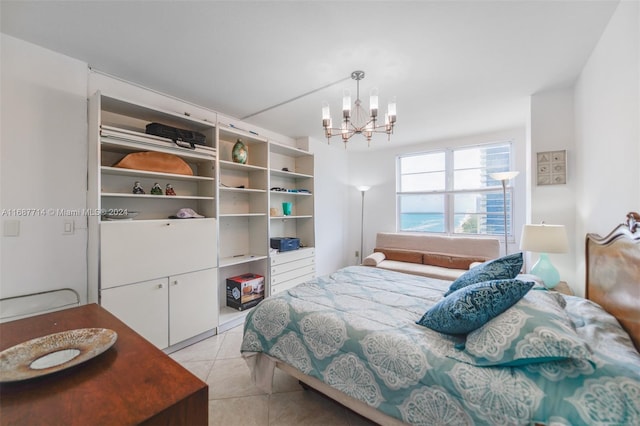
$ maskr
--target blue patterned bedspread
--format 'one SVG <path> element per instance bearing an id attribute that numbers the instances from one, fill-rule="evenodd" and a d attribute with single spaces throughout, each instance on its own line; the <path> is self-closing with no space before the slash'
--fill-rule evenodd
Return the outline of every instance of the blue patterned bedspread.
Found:
<path id="1" fill-rule="evenodd" d="M 258 352 L 266 353 L 385 413 L 410 424 L 431 425 L 498 425 L 540 423 L 564 425 L 640 425 L 640 356 L 615 319 L 592 302 L 576 297 L 566 297 L 566 308 L 577 334 L 588 343 L 592 353 L 590 363 L 567 360 L 512 367 L 478 367 L 452 358 L 465 339 L 439 333 L 415 324 L 428 308 L 442 298 L 450 283 L 443 281 L 369 267 L 351 266 L 324 277 L 320 277 L 264 300 L 246 318 L 242 350 L 245 356 Z"/>

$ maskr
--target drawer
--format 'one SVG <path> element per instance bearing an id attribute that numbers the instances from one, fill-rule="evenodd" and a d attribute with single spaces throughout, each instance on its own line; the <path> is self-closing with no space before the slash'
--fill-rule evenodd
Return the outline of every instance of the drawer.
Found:
<path id="1" fill-rule="evenodd" d="M 100 259 L 100 287 L 105 288 L 198 270 L 208 269 L 216 266 L 217 248 L 215 219 L 193 219 L 189 220 L 155 220 L 143 221 L 103 222 L 100 226 Z"/>
<path id="2" fill-rule="evenodd" d="M 271 295 L 274 295 L 282 291 L 292 288 L 297 285 L 312 279 L 316 276 L 313 272 L 310 274 L 304 275 L 290 280 L 281 282 L 280 284 L 274 285 L 271 288 Z"/>
<path id="3" fill-rule="evenodd" d="M 276 285 L 280 283 L 294 279 L 304 275 L 313 274 L 315 271 L 315 265 L 309 265 L 304 267 L 296 269 L 290 271 L 275 275 L 271 274 L 271 286 Z"/>
<path id="4" fill-rule="evenodd" d="M 271 274 L 274 275 L 281 274 L 293 270 L 302 268 L 308 266 L 312 265 L 316 262 L 314 257 L 308 257 L 310 258 L 305 258 L 285 263 L 274 265 L 272 265 L 271 270 Z"/>
<path id="5" fill-rule="evenodd" d="M 310 257 L 314 257 L 315 253 L 315 248 L 304 248 L 302 249 L 296 250 L 288 252 L 280 253 L 271 256 L 271 266 L 277 265 L 294 261 L 301 259 Z"/>

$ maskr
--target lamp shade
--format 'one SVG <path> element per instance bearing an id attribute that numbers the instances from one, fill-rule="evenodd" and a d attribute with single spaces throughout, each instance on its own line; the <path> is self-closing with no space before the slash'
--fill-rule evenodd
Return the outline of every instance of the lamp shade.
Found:
<path id="1" fill-rule="evenodd" d="M 563 253 L 568 252 L 568 241 L 564 225 L 554 225 L 540 224 L 538 225 L 524 225 L 522 232 L 520 246 L 520 250 L 542 253 Z"/>
<path id="2" fill-rule="evenodd" d="M 501 172 L 491 173 L 488 175 L 493 179 L 501 181 L 506 180 L 504 181 L 509 180 L 517 176 L 520 173 L 517 171 L 509 171 L 505 172 Z"/>

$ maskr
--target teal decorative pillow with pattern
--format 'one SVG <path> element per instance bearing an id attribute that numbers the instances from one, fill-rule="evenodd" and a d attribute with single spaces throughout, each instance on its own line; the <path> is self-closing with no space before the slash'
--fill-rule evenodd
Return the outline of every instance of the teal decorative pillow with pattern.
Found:
<path id="1" fill-rule="evenodd" d="M 534 282 L 525 282 L 513 279 L 507 280 L 495 280 L 472 284 L 454 292 L 431 307 L 416 323 L 442 333 L 456 335 L 468 333 L 480 327 L 512 306 L 526 294 L 533 286 Z"/>
<path id="2" fill-rule="evenodd" d="M 492 280 L 511 279 L 515 278 L 521 271 L 523 263 L 523 257 L 521 252 L 519 252 L 486 262 L 472 268 L 464 273 L 451 284 L 447 293 L 445 293 L 445 297 L 458 290 L 466 286 L 473 284 Z"/>
<path id="3" fill-rule="evenodd" d="M 578 371 L 592 371 L 591 350 L 575 331 L 573 323 L 563 307 L 565 303 L 558 303 L 556 295 L 544 289 L 535 288 L 514 305 L 501 314 L 468 334 L 463 349 L 457 349 L 449 357 L 477 366 L 516 366 L 554 362 L 564 362 L 549 368 L 562 369 L 568 368 Z"/>

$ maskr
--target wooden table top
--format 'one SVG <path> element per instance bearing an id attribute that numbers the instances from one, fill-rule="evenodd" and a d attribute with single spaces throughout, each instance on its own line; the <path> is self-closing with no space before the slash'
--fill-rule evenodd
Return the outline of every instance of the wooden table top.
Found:
<path id="1" fill-rule="evenodd" d="M 65 310 L 0 324 L 0 351 L 34 338 L 68 330 L 84 328 L 107 328 L 115 331 L 118 335 L 117 341 L 111 348 L 96 357 L 76 366 L 49 375 L 18 382 L 0 384 L 0 424 L 35 425 L 39 424 L 56 425 L 97 425 L 101 424 L 118 425 L 152 423 L 158 420 L 158 413 L 166 412 L 163 421 L 173 405 L 186 401 L 193 402 L 197 393 L 197 407 L 190 407 L 193 411 L 202 412 L 202 394 L 206 410 L 208 386 L 96 303 Z M 184 423 L 183 413 L 169 423 L 175 424 Z M 181 407 L 183 411 L 189 407 Z"/>

